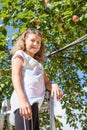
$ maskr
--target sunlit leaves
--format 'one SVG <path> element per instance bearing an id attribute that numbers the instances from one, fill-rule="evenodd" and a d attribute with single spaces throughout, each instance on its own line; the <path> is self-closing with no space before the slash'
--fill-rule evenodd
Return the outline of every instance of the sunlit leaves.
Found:
<path id="1" fill-rule="evenodd" d="M 46 55 L 50 54 L 50 53 L 63 47 L 74 41 L 87 33 L 87 4 L 86 0 L 78 0 L 80 1 L 72 0 L 61 0 L 63 1 L 57 0 L 51 0 L 47 3 L 44 2 L 44 0 L 24 0 L 26 1 L 20 0 L 15 0 L 13 1 L 9 0 L 3 1 L 5 0 L 0 0 L 0 97 L 1 95 L 0 100 L 1 99 L 7 96 L 10 97 L 10 95 L 12 91 L 11 72 L 11 59 L 9 55 L 9 46 L 8 48 L 9 43 L 9 41 L 12 45 L 14 41 L 26 28 L 32 27 L 36 28 L 42 31 L 43 33 L 43 39 L 46 46 Z M 64 97 L 62 101 L 63 107 L 64 108 L 66 108 L 67 116 L 67 120 L 70 124 L 76 128 L 76 121 L 78 120 L 81 122 L 83 130 L 85 130 L 86 124 L 86 119 L 82 119 L 82 115 L 86 116 L 86 110 L 83 109 L 87 107 L 86 103 L 84 96 L 86 96 L 86 92 L 83 92 L 83 88 L 87 86 L 87 40 L 84 41 L 74 46 L 56 54 L 51 57 L 48 57 L 45 61 L 44 67 L 50 80 L 53 82 L 57 82 L 63 90 L 65 96 Z M 79 21 L 75 23 L 72 19 L 72 15 L 76 15 L 79 17 Z M 78 110 L 81 112 L 77 114 L 71 111 Z M 47 113 L 42 113 L 42 115 L 46 116 Z M 46 119 L 44 119 L 44 123 L 46 123 Z M 60 125 L 58 127 L 60 128 L 61 124 L 60 122 Z M 42 121 L 42 125 L 44 125 L 43 123 Z"/>

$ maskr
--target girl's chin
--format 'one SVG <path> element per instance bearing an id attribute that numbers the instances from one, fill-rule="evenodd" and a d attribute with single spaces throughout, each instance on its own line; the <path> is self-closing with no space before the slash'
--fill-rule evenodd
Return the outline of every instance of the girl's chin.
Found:
<path id="1" fill-rule="evenodd" d="M 39 50 L 33 49 L 32 48 L 30 52 L 34 54 L 36 54 L 38 51 Z"/>
<path id="2" fill-rule="evenodd" d="M 34 55 L 38 52 L 36 51 L 32 51 L 34 50 L 30 51 L 26 54 L 28 54 L 33 57 L 34 57 Z"/>

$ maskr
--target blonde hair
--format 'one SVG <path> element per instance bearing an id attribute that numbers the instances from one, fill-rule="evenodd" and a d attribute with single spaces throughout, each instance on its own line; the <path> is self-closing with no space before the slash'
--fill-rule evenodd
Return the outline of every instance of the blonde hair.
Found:
<path id="1" fill-rule="evenodd" d="M 10 52 L 11 55 L 14 55 L 17 50 L 21 50 L 26 51 L 25 42 L 26 37 L 27 38 L 29 34 L 36 34 L 40 36 L 42 39 L 42 35 L 40 31 L 32 28 L 27 29 L 22 35 L 19 36 L 19 37 L 12 48 Z M 41 46 L 39 51 L 35 54 L 34 58 L 40 62 L 42 62 L 44 59 L 44 55 L 45 49 L 44 44 L 41 40 Z"/>

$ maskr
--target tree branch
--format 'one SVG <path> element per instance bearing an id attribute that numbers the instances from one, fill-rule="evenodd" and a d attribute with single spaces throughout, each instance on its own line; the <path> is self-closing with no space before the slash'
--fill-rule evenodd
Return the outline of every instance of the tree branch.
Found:
<path id="1" fill-rule="evenodd" d="M 57 50 L 46 56 L 46 57 L 50 57 L 55 54 L 64 50 L 75 45 L 80 42 L 85 40 L 86 38 L 87 40 L 87 34 L 78 39 L 69 44 L 64 47 L 59 49 L 60 50 Z"/>

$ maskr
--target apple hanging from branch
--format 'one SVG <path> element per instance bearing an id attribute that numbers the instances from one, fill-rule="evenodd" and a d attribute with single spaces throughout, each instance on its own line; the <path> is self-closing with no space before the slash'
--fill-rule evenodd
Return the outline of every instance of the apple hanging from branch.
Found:
<path id="1" fill-rule="evenodd" d="M 48 0 L 44 0 L 45 3 L 48 3 L 50 1 Z"/>
<path id="2" fill-rule="evenodd" d="M 41 23 L 41 21 L 40 20 L 36 20 L 34 23 L 35 27 L 39 26 Z"/>
<path id="3" fill-rule="evenodd" d="M 78 22 L 79 21 L 79 17 L 77 15 L 73 15 L 72 18 L 73 23 L 74 22 Z"/>

